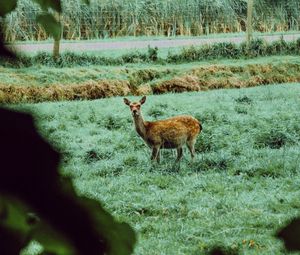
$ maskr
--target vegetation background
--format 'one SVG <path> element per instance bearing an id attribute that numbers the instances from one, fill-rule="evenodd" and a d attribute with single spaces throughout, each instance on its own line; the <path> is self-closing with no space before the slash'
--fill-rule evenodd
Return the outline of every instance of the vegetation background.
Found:
<path id="1" fill-rule="evenodd" d="M 63 25 L 62 30 L 62 38 L 70 40 L 93 39 L 128 36 L 192 36 L 207 35 L 213 33 L 225 33 L 242 32 L 246 31 L 247 13 L 247 1 L 243 0 L 205 0 L 201 1 L 195 0 L 175 0 L 171 1 L 165 0 L 145 0 L 141 1 L 133 0 L 125 0 L 101 1 L 91 0 L 89 5 L 84 4 L 81 0 L 62 0 L 62 12 L 60 19 Z M 300 21 L 300 3 L 296 0 L 280 0 L 276 1 L 268 0 L 254 0 L 253 30 L 261 32 L 290 31 L 299 31 Z M 6 41 L 27 40 L 43 40 L 49 37 L 42 28 L 36 24 L 35 19 L 40 10 L 39 6 L 30 0 L 19 0 L 17 10 L 6 17 L 4 32 Z"/>

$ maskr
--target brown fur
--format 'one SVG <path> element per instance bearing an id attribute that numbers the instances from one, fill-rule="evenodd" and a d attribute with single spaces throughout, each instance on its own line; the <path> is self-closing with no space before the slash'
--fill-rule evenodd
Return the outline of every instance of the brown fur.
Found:
<path id="1" fill-rule="evenodd" d="M 135 102 L 131 103 L 128 99 L 124 98 L 124 103 L 130 106 L 134 121 L 136 129 L 138 133 L 152 150 L 152 155 L 150 159 L 159 161 L 159 153 L 160 149 L 177 149 L 177 161 L 179 161 L 183 154 L 182 146 L 186 143 L 191 153 L 193 159 L 195 154 L 194 146 L 197 137 L 202 130 L 202 126 L 198 120 L 191 116 L 185 115 L 173 117 L 168 119 L 150 122 L 143 119 L 141 111 L 141 105 L 146 101 L 146 97 L 143 97 L 139 102 Z"/>

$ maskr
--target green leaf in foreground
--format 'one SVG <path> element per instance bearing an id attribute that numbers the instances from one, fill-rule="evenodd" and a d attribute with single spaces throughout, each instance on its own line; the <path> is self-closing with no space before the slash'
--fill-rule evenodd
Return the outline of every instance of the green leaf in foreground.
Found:
<path id="1" fill-rule="evenodd" d="M 61 12 L 61 1 L 59 0 L 33 0 L 40 5 L 43 10 L 47 10 L 49 8 L 53 8 L 51 9 L 58 11 L 56 12 Z"/>
<path id="2" fill-rule="evenodd" d="M 55 38 L 53 39 L 59 40 L 61 35 L 61 25 L 52 15 L 48 14 L 42 14 L 38 16 L 37 17 L 37 22 L 41 24 L 44 29 L 45 29 L 46 33 L 53 37 Z"/>
<path id="3" fill-rule="evenodd" d="M 16 8 L 17 4 L 17 0 L 1 0 L 0 3 L 0 16 L 2 17 L 6 15 L 8 13 L 12 11 Z"/>
<path id="4" fill-rule="evenodd" d="M 82 0 L 82 2 L 88 5 L 90 4 L 90 0 Z"/>
<path id="5" fill-rule="evenodd" d="M 0 180 L 0 240 L 1 254 L 18 254 L 32 240 L 38 241 L 43 247 L 46 254 L 69 255 L 98 255 L 102 254 L 113 255 L 128 255 L 132 253 L 135 242 L 135 235 L 133 229 L 127 224 L 117 222 L 101 205 L 98 201 L 83 197 L 78 197 L 70 179 L 61 177 L 58 170 L 60 156 L 36 131 L 32 117 L 28 114 L 13 112 L 0 108 L 0 116 L 4 124 L 0 126 L 0 136 L 1 140 L 0 153 L 1 157 Z"/>

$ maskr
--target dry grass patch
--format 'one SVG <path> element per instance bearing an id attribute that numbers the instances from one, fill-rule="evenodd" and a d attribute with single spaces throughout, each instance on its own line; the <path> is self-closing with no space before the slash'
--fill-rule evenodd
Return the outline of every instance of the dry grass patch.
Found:
<path id="1" fill-rule="evenodd" d="M 138 96 L 143 95 L 148 95 L 153 93 L 151 85 L 147 84 L 142 84 L 144 85 L 139 86 L 136 90 L 134 94 Z"/>
<path id="2" fill-rule="evenodd" d="M 94 81 L 90 80 L 92 81 L 87 81 L 79 85 L 71 84 L 73 85 L 53 85 L 44 87 L 28 86 L 14 86 L 0 85 L 0 103 L 18 103 L 27 102 L 34 103 L 48 101 L 78 100 L 93 99 L 103 98 L 115 96 L 119 96 L 126 95 L 130 93 L 129 82 L 125 81 L 115 80 L 108 80 Z"/>
<path id="3" fill-rule="evenodd" d="M 300 82 L 300 64 L 283 62 L 284 63 L 266 64 L 251 64 L 238 66 L 230 65 L 217 65 L 203 66 L 178 72 L 167 70 L 159 72 L 151 69 L 139 70 L 128 76 L 123 79 L 101 79 L 95 80 L 91 77 L 86 81 L 76 84 L 72 82 L 68 85 L 49 85 L 44 87 L 32 85 L 28 86 L 10 85 L 0 84 L 0 103 L 21 103 L 51 101 L 74 100 L 83 100 L 103 98 L 115 96 L 135 95 L 160 94 L 172 92 L 177 93 L 192 91 L 198 91 L 223 88 L 242 88 L 251 87 L 268 84 L 283 83 Z"/>
<path id="4" fill-rule="evenodd" d="M 300 82 L 300 65 L 287 63 L 280 65 L 274 65 L 270 64 L 264 65 L 229 66 L 214 65 L 207 67 L 202 67 L 194 69 L 187 75 L 176 77 L 172 79 L 158 83 L 153 86 L 153 93 L 158 94 L 170 92 L 175 92 L 194 91 L 223 88 L 243 88 L 275 83 Z"/>
<path id="5" fill-rule="evenodd" d="M 160 94 L 170 92 L 175 92 L 177 93 L 189 91 L 197 91 L 201 90 L 200 85 L 200 83 L 198 77 L 194 75 L 187 75 L 180 77 L 176 77 L 170 80 L 165 81 L 153 87 L 153 93 L 156 94 Z"/>

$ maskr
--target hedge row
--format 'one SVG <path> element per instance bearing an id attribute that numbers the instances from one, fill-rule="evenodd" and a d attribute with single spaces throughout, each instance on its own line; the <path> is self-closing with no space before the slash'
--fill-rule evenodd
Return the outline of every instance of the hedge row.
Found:
<path id="1" fill-rule="evenodd" d="M 178 53 L 169 53 L 167 57 L 164 59 L 158 57 L 158 48 L 154 48 L 148 47 L 148 51 L 145 53 L 138 51 L 132 51 L 117 58 L 104 57 L 99 55 L 91 55 L 84 53 L 79 53 L 67 52 L 63 53 L 55 60 L 50 53 L 41 52 L 34 56 L 20 55 L 17 61 L 13 61 L 9 59 L 2 59 L 0 62 L 1 66 L 12 67 L 26 67 L 36 65 L 43 65 L 55 67 L 67 67 L 93 65 L 122 65 L 128 63 L 177 63 L 216 59 L 225 58 L 236 59 L 262 56 L 283 55 L 300 55 L 300 38 L 295 41 L 287 42 L 282 39 L 269 43 L 261 39 L 252 40 L 248 46 L 246 43 L 237 44 L 229 42 L 218 43 L 210 45 L 194 46 L 184 48 Z"/>

